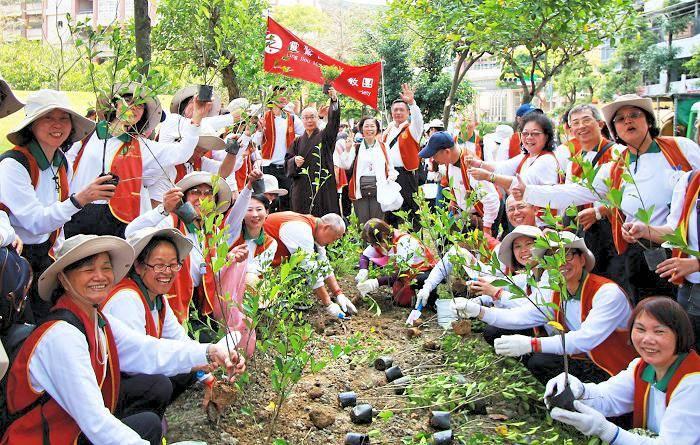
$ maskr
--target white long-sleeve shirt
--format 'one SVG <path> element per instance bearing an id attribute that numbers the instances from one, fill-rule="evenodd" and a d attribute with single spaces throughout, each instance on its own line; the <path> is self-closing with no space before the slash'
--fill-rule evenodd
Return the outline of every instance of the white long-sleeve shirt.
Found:
<path id="1" fill-rule="evenodd" d="M 524 162 L 519 173 L 524 183 L 528 185 L 557 184 L 559 180 L 559 173 L 560 167 L 557 156 L 549 154 L 543 151 L 537 156 L 529 156 Z M 511 176 L 515 177 L 517 169 L 526 154 L 520 154 L 508 160 L 495 163 L 494 174 Z"/>
<path id="2" fill-rule="evenodd" d="M 159 131 L 159 141 L 167 143 L 175 143 L 184 138 L 190 123 L 190 119 L 175 113 L 170 113 L 166 115 L 166 119 L 161 123 Z M 217 132 L 228 126 L 232 126 L 234 122 L 232 114 L 225 114 L 227 115 L 209 116 L 202 118 L 201 125 L 206 128 L 210 128 Z"/>
<path id="3" fill-rule="evenodd" d="M 673 191 L 670 211 L 666 221 L 666 225 L 675 231 L 679 224 L 688 184 L 692 171 L 684 174 L 677 183 Z M 697 218 L 697 212 L 694 207 L 689 213 L 687 241 L 689 248 L 696 251 L 700 250 L 698 241 Z M 691 283 L 700 283 L 700 272 L 693 272 L 684 278 Z"/>
<path id="4" fill-rule="evenodd" d="M 274 118 L 275 134 L 275 143 L 273 153 L 271 159 L 262 161 L 262 165 L 266 166 L 271 164 L 276 165 L 283 165 L 287 151 L 287 119 L 293 119 L 294 132 L 296 136 L 301 136 L 305 131 L 300 118 L 295 115 L 290 113 L 287 118 L 282 117 L 281 115 Z M 257 146 L 261 147 L 263 142 L 263 132 L 259 131 L 253 135 L 252 140 Z"/>
<path id="5" fill-rule="evenodd" d="M 636 222 L 636 211 L 642 207 L 649 209 L 654 206 L 650 224 L 657 226 L 664 225 L 668 216 L 674 188 L 683 172 L 678 171 L 675 166 L 671 166 L 661 152 L 643 154 L 635 162 L 630 162 L 629 171 L 635 184 L 623 182 L 621 188 L 623 193 L 621 207 L 626 222 Z M 527 185 L 523 199 L 528 203 L 542 207 L 549 205 L 553 208 L 565 208 L 572 204 L 577 206 L 594 202 L 607 195 L 609 189 L 605 182 L 609 180 L 613 161 L 601 167 L 593 182 L 594 192 L 582 185 L 571 183 L 552 186 Z M 694 170 L 700 167 L 700 149 L 697 144 L 685 138 L 676 138 L 679 147 Z"/>
<path id="6" fill-rule="evenodd" d="M 32 185 L 31 178 L 25 167 L 14 159 L 7 158 L 0 161 L 0 201 L 10 209 L 9 222 L 25 244 L 39 244 L 48 240 L 51 233 L 60 228 L 71 219 L 71 217 L 80 210 L 68 199 L 58 202 L 59 197 L 53 178 L 54 174 L 51 169 L 40 170 L 38 183 L 36 190 Z M 55 249 L 59 249 L 63 239 L 63 229 L 55 242 Z M 71 183 L 70 190 L 76 192 L 81 191 L 84 187 L 76 187 Z M 72 170 L 68 162 L 68 179 L 70 184 Z"/>
<path id="7" fill-rule="evenodd" d="M 138 434 L 112 415 L 106 407 L 91 364 L 88 344 L 85 336 L 75 327 L 64 321 L 59 321 L 49 328 L 37 343 L 28 365 L 31 387 L 38 393 L 45 391 L 73 418 L 87 438 L 93 443 L 108 445 L 149 445 Z M 207 364 L 206 354 L 207 344 L 189 343 L 170 340 L 159 340 L 148 336 L 136 334 L 113 316 L 109 320 L 116 343 L 121 371 L 133 373 L 175 375 L 190 371 L 194 367 Z M 105 333 L 99 330 L 100 342 L 105 343 Z"/>
<path id="8" fill-rule="evenodd" d="M 500 199 L 494 184 L 488 181 L 476 180 L 472 175 L 468 174 L 467 179 L 470 184 L 470 188 L 475 191 L 479 202 L 481 202 L 484 211 L 483 222 L 484 227 L 491 228 L 498 216 L 500 205 Z M 460 167 L 453 164 L 447 165 L 447 172 L 457 204 L 463 211 L 471 211 L 473 208 L 467 208 L 467 193 Z"/>
<path id="9" fill-rule="evenodd" d="M 468 277 L 475 277 L 484 275 L 490 270 L 489 266 L 485 265 L 477 260 L 471 252 L 459 246 L 452 246 L 444 256 L 438 261 L 429 274 L 423 285 L 423 289 L 429 292 L 433 291 L 440 283 L 444 282 L 453 271 L 454 267 L 452 263 L 451 258 L 458 256 L 464 257 L 466 263 L 464 271 Z M 468 266 L 477 264 L 480 266 L 473 268 Z"/>
<path id="10" fill-rule="evenodd" d="M 311 257 L 317 254 L 316 260 L 308 258 L 301 263 L 306 270 L 311 273 L 318 276 L 312 284 L 312 289 L 318 289 L 324 285 L 324 280 L 334 275 L 329 261 L 327 257 L 325 247 L 319 245 L 315 242 L 312 229 L 309 225 L 302 221 L 291 221 L 283 223 L 279 230 L 279 236 L 280 240 L 291 254 L 294 254 L 297 250 L 301 250 Z"/>
<path id="11" fill-rule="evenodd" d="M 12 226 L 6 213 L 0 210 L 0 247 L 4 247 L 9 245 L 13 243 L 16 237 L 16 234 Z"/>
<path id="12" fill-rule="evenodd" d="M 399 140 L 389 149 L 389 145 L 399 133 L 401 129 L 400 125 L 393 121 L 391 121 L 385 133 L 386 137 L 384 139 L 391 161 L 395 168 L 404 167 L 399 148 Z M 424 123 L 422 114 L 415 101 L 414 104 L 409 106 L 410 118 L 410 122 L 407 129 L 403 131 L 409 131 L 412 137 L 418 142 L 420 142 L 423 131 Z"/>
<path id="13" fill-rule="evenodd" d="M 610 445 L 700 445 L 700 412 L 697 408 L 697 404 L 700 399 L 700 374 L 692 374 L 687 376 L 679 383 L 674 392 L 670 404 L 666 407 L 665 398 L 666 394 L 652 386 L 649 392 L 647 422 L 648 429 L 658 434 L 655 438 L 642 437 L 620 428 L 617 438 Z M 607 417 L 617 416 L 634 411 L 634 371 L 640 359 L 638 358 L 632 361 L 627 368 L 601 384 L 585 383 L 585 395 L 582 400 L 585 404 L 594 408 Z"/>
<path id="14" fill-rule="evenodd" d="M 581 305 L 580 300 L 573 299 L 563 302 L 566 323 L 569 330 L 566 334 L 566 354 L 587 353 L 604 341 L 613 332 L 617 329 L 626 329 L 631 315 L 631 308 L 625 295 L 619 286 L 613 283 L 603 284 L 593 297 L 592 302 L 592 308 L 585 320 L 581 323 Z M 553 310 L 543 305 L 539 305 L 539 309 L 530 303 L 509 309 L 491 308 L 485 308 L 483 322 L 500 328 L 520 330 L 545 325 L 549 320 L 540 310 L 553 318 Z M 541 347 L 543 353 L 564 354 L 559 336 L 541 337 Z M 551 302 L 551 291 L 543 286 L 537 286 L 545 302 Z"/>
<path id="15" fill-rule="evenodd" d="M 386 160 L 379 142 L 375 140 L 374 144 L 369 146 L 363 141 L 357 151 L 357 160 L 353 174 L 355 178 L 355 197 L 358 199 L 362 198 L 359 179 L 363 176 L 375 176 L 377 183 L 377 190 L 382 190 L 382 188 L 387 182 L 389 177 L 393 177 L 397 176 L 391 158 L 387 153 L 389 163 L 387 168 Z M 334 163 L 341 168 L 346 169 L 352 168 L 356 157 L 356 151 L 354 148 L 348 152 L 344 150 L 340 152 L 334 150 Z M 388 170 L 389 176 L 386 175 Z"/>

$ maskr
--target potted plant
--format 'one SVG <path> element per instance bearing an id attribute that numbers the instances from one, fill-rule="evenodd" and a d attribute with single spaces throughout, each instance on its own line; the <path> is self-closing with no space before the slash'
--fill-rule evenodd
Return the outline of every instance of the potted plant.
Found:
<path id="1" fill-rule="evenodd" d="M 343 70 L 339 67 L 334 65 L 326 65 L 321 67 L 320 65 L 321 75 L 324 80 L 323 91 L 324 94 L 328 94 L 332 82 L 338 78 L 342 74 Z"/>

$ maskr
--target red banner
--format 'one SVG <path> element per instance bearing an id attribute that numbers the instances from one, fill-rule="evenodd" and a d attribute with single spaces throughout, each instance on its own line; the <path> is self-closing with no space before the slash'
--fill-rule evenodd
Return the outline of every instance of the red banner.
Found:
<path id="1" fill-rule="evenodd" d="M 297 78 L 323 85 L 324 83 L 319 66 L 324 65 L 333 65 L 343 69 L 341 74 L 331 85 L 340 93 L 353 98 L 377 110 L 378 91 L 381 73 L 381 62 L 360 66 L 352 66 L 336 60 L 307 44 L 272 19 L 268 16 L 264 66 L 265 71 L 290 77 Z"/>

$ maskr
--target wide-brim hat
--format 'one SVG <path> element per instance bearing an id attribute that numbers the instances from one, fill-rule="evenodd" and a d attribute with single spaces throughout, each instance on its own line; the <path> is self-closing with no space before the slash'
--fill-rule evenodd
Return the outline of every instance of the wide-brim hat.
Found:
<path id="1" fill-rule="evenodd" d="M 427 125 L 427 129 L 436 128 L 444 129 L 445 127 L 443 121 L 440 119 L 432 119 Z"/>
<path id="2" fill-rule="evenodd" d="M 176 246 L 178 257 L 182 262 L 189 254 L 193 247 L 193 243 L 178 230 L 174 228 L 162 228 L 148 227 L 137 231 L 129 236 L 126 241 L 131 245 L 134 251 L 134 259 L 138 258 L 143 250 L 154 237 L 158 236 L 170 239 Z"/>
<path id="3" fill-rule="evenodd" d="M 0 118 L 5 117 L 17 111 L 22 108 L 25 104 L 18 99 L 14 94 L 11 89 L 10 85 L 0 76 Z"/>
<path id="4" fill-rule="evenodd" d="M 213 187 L 212 178 L 214 175 L 211 173 L 203 171 L 195 171 L 184 176 L 181 180 L 176 183 L 176 186 L 180 188 L 185 192 L 192 188 L 202 184 L 206 184 Z M 218 209 L 225 209 L 231 204 L 232 198 L 232 193 L 231 188 L 223 178 L 218 177 L 218 187 L 216 199 Z"/>
<path id="5" fill-rule="evenodd" d="M 558 249 L 562 247 L 566 249 L 577 249 L 584 253 L 585 260 L 585 269 L 589 272 L 592 270 L 595 264 L 595 256 L 587 247 L 583 238 L 579 237 L 571 232 L 563 231 L 559 233 L 560 242 L 555 240 L 550 240 L 550 249 Z M 533 248 L 532 253 L 535 256 L 542 258 L 549 249 L 539 248 Z"/>
<path id="6" fill-rule="evenodd" d="M 62 246 L 56 253 L 56 261 L 43 272 L 38 281 L 38 291 L 41 298 L 46 301 L 50 301 L 52 293 L 58 285 L 58 274 L 68 266 L 90 256 L 105 252 L 109 254 L 114 276 L 114 283 L 119 282 L 128 272 L 134 260 L 134 250 L 124 239 L 108 235 L 103 236 L 79 234 L 65 240 Z"/>
<path id="7" fill-rule="evenodd" d="M 144 113 L 148 119 L 145 128 L 139 130 L 141 133 L 146 134 L 155 129 L 161 121 L 163 112 L 159 99 L 147 89 L 139 83 L 132 82 L 126 83 L 118 83 L 113 86 L 113 93 L 109 99 L 102 94 L 97 102 L 97 114 L 100 119 L 104 119 L 108 111 L 113 107 L 111 103 L 113 98 L 129 94 L 143 101 L 144 109 Z"/>
<path id="8" fill-rule="evenodd" d="M 504 238 L 500 244 L 498 250 L 498 258 L 502 264 L 511 269 L 515 269 L 512 246 L 514 241 L 521 236 L 525 236 L 536 240 L 539 237 L 544 233 L 537 227 L 528 225 L 519 225 L 507 235 Z M 533 256 L 534 254 L 534 248 L 533 250 Z"/>
<path id="9" fill-rule="evenodd" d="M 216 151 L 224 149 L 226 144 L 224 140 L 212 129 L 208 127 L 203 127 L 198 140 L 197 147 L 209 151 Z"/>
<path id="10" fill-rule="evenodd" d="M 643 98 L 636 94 L 626 94 L 620 96 L 613 101 L 603 106 L 601 110 L 604 119 L 609 128 L 613 131 L 613 123 L 612 121 L 619 109 L 626 106 L 633 106 L 648 112 L 653 116 L 654 114 L 653 103 L 651 98 Z"/>
<path id="11" fill-rule="evenodd" d="M 178 111 L 182 102 L 195 96 L 199 90 L 198 86 L 187 86 L 177 91 L 173 96 L 170 105 L 170 112 L 174 114 L 178 114 Z M 207 116 L 209 117 L 218 116 L 221 110 L 221 98 L 213 92 L 211 101 L 212 105 L 211 109 Z"/>
<path id="12" fill-rule="evenodd" d="M 65 93 L 53 90 L 45 89 L 34 92 L 29 95 L 25 106 L 25 118 L 11 132 L 7 134 L 7 139 L 12 143 L 16 145 L 24 144 L 20 132 L 41 117 L 57 109 L 64 111 L 70 115 L 73 130 L 67 139 L 67 143 L 73 143 L 81 140 L 89 134 L 95 127 L 95 122 L 84 117 L 72 109 L 71 105 Z"/>
<path id="13" fill-rule="evenodd" d="M 250 103 L 247 98 L 240 97 L 234 99 L 230 101 L 226 108 L 231 114 L 236 114 L 240 115 L 250 107 Z"/>
<path id="14" fill-rule="evenodd" d="M 264 174 L 263 179 L 265 188 L 264 193 L 276 194 L 280 196 L 284 196 L 288 194 L 287 190 L 279 188 L 278 179 L 272 175 Z"/>

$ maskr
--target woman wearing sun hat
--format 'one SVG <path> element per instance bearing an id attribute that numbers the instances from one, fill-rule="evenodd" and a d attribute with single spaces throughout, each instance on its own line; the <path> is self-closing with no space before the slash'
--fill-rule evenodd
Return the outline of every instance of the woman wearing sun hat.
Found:
<path id="1" fill-rule="evenodd" d="M 68 160 L 72 165 L 74 173 L 71 182 L 71 187 L 80 188 L 103 173 L 114 173 L 119 179 L 114 196 L 109 202 L 102 200 L 85 206 L 66 226 L 66 235 L 85 233 L 124 236 L 125 226 L 143 212 L 151 209 L 150 200 L 141 193 L 144 186 L 148 187 L 160 178 L 167 176 L 164 169 L 187 161 L 192 155 L 198 140 L 201 120 L 208 110 L 209 104 L 195 101 L 193 117 L 187 125 L 181 141 L 174 143 L 155 142 L 144 137 L 160 123 L 162 110 L 157 97 L 141 85 L 133 83 L 115 85 L 112 93 L 101 97 L 98 103 L 98 111 L 102 120 L 93 134 L 71 148 L 67 155 Z"/>
<path id="2" fill-rule="evenodd" d="M 52 302 L 58 318 L 47 321 L 35 329 L 23 344 L 13 362 L 7 381 L 7 408 L 10 415 L 18 414 L 27 407 L 31 407 L 12 423 L 2 437 L 1 444 L 29 443 L 82 444 L 86 443 L 155 445 L 161 443 L 161 419 L 153 412 L 134 410 L 119 401 L 121 372 L 174 375 L 185 372 L 194 367 L 210 364 L 225 365 L 230 374 L 242 372 L 245 366 L 237 354 L 215 345 L 163 340 L 136 334 L 116 319 L 108 319 L 98 309 L 116 282 L 124 277 L 133 262 L 133 249 L 125 240 L 110 236 L 78 235 L 68 239 L 57 252 L 56 261 L 39 278 L 39 294 L 44 300 Z"/>
<path id="3" fill-rule="evenodd" d="M 21 109 L 24 105 L 14 94 L 11 89 L 10 85 L 0 76 L 0 118 L 5 117 Z"/>
<path id="4" fill-rule="evenodd" d="M 96 200 L 109 200 L 113 195 L 115 187 L 105 183 L 109 178 L 94 178 L 80 186 L 70 187 L 71 168 L 63 152 L 94 129 L 95 124 L 74 111 L 64 93 L 52 90 L 40 90 L 28 96 L 25 108 L 25 118 L 6 138 L 16 146 L 0 155 L 0 210 L 5 211 L 14 230 L 24 243 L 24 256 L 29 260 L 36 275 L 40 275 L 52 262 L 51 253 L 59 247 L 63 239 L 63 227 L 80 208 Z M 40 318 L 48 312 L 48 307 L 38 296 L 35 284 L 30 291 L 30 304 L 35 315 Z"/>

